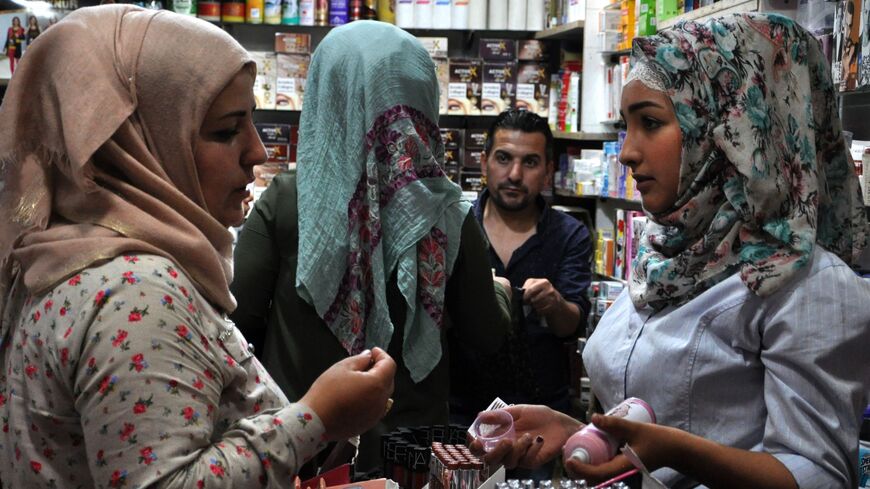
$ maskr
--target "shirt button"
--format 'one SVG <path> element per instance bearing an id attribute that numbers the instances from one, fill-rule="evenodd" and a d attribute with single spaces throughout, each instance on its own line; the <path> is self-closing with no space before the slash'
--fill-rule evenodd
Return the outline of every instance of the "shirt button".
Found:
<path id="1" fill-rule="evenodd" d="M 254 343 L 248 343 L 247 346 L 247 351 L 252 355 L 253 355 L 255 351 L 255 346 L 252 344 Z"/>

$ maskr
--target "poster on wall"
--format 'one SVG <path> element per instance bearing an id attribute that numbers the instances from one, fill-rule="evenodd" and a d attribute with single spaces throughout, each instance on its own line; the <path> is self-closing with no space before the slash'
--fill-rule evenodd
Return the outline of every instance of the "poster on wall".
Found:
<path id="1" fill-rule="evenodd" d="M 69 11 L 65 9 L 44 8 L 40 9 L 22 9 L 15 10 L 0 10 L 0 35 L 5 33 L 2 55 L 0 59 L 0 79 L 8 80 L 11 76 L 22 57 L 27 52 L 27 47 L 47 29 L 61 19 Z"/>

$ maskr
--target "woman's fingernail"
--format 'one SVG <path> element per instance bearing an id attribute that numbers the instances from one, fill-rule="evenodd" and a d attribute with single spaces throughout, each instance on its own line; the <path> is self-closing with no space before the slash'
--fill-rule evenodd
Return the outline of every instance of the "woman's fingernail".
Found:
<path id="1" fill-rule="evenodd" d="M 538 435 L 535 440 L 535 443 L 541 443 L 545 440 L 544 439 L 542 436 Z"/>

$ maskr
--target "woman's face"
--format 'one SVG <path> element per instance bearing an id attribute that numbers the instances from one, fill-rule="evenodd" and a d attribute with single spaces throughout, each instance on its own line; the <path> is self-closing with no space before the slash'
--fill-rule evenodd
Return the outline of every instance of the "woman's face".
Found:
<path id="1" fill-rule="evenodd" d="M 29 19 L 29 23 L 30 27 L 38 27 L 37 21 L 35 17 L 30 17 Z"/>
<path id="2" fill-rule="evenodd" d="M 681 155 L 682 148 L 681 131 L 671 101 L 665 93 L 651 89 L 636 79 L 625 86 L 622 93 L 620 114 L 626 125 L 626 137 L 619 156 L 621 163 L 629 167 L 636 182 L 636 188 L 641 194 L 644 208 L 651 213 L 657 213 L 669 210 L 677 200 L 680 177 Z"/>
<path id="3" fill-rule="evenodd" d="M 21 26 L 20 21 L 21 20 L 17 17 L 15 17 L 12 19 L 12 23 L 13 27 L 19 27 Z"/>
<path id="4" fill-rule="evenodd" d="M 250 195 L 246 186 L 254 180 L 253 166 L 266 161 L 266 152 L 253 122 L 252 115 L 255 105 L 253 90 L 254 76 L 246 69 L 239 72 L 215 99 L 207 113 L 195 142 L 194 156 L 200 184 L 208 212 L 226 227 L 240 225 L 244 218 L 243 202 Z"/>

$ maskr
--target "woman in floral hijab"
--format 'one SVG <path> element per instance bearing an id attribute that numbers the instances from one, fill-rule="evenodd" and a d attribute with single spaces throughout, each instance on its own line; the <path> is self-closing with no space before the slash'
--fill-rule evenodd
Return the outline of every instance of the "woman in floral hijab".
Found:
<path id="1" fill-rule="evenodd" d="M 856 276 L 849 266 L 864 246 L 866 222 L 854 173 L 844 145 L 829 68 L 816 40 L 789 19 L 776 15 L 740 14 L 699 23 L 686 22 L 655 36 L 634 40 L 632 71 L 623 90 L 621 111 L 628 133 L 619 159 L 632 170 L 650 223 L 645 227 L 631 283 L 601 320 L 583 355 L 594 393 L 606 411 L 628 397 L 641 397 L 655 409 L 658 425 L 640 424 L 613 417 L 593 416 L 595 425 L 629 444 L 648 468 L 669 487 L 856 487 L 857 433 L 870 373 L 863 345 L 870 344 L 870 285 Z M 522 464 L 535 465 L 555 455 L 580 423 L 535 406 L 509 407 L 523 424 L 518 431 L 544 435 L 545 442 L 528 451 L 518 445 L 490 455 L 494 460 L 509 455 Z M 569 473 L 591 479 L 603 479 L 632 467 L 626 455 L 599 465 L 586 465 L 572 459 L 565 462 Z"/>

